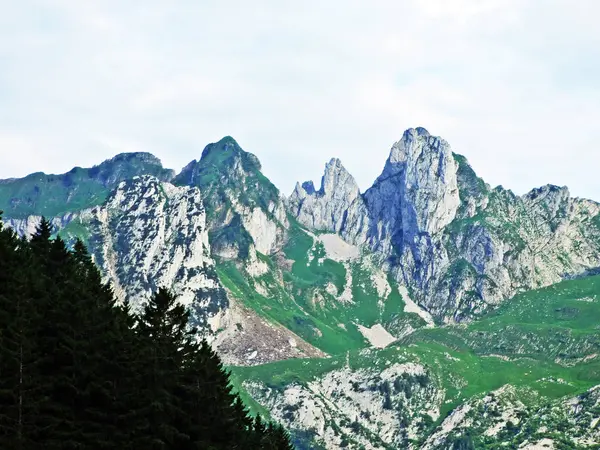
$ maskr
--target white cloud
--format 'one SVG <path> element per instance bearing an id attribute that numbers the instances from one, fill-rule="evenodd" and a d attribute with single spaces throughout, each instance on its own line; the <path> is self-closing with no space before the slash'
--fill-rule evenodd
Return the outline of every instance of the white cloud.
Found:
<path id="1" fill-rule="evenodd" d="M 423 126 L 448 140 L 455 150 L 468 156 L 478 173 L 493 184 L 502 184 L 520 193 L 543 183 L 568 184 L 575 194 L 600 199 L 600 186 L 594 170 L 600 161 L 597 142 L 600 137 L 600 33 L 595 25 L 600 6 L 595 0 L 547 0 L 500 0 L 310 1 L 295 3 L 260 0 L 254 2 L 218 1 L 79 2 L 74 0 L 31 0 L 7 4 L 0 20 L 0 155 L 0 177 L 21 176 L 36 170 L 60 173 L 75 165 L 92 165 L 117 152 L 135 149 L 151 151 L 176 170 L 200 155 L 204 145 L 232 134 L 245 149 L 259 155 L 267 175 L 288 194 L 296 180 L 320 179 L 323 164 L 332 156 L 340 157 L 365 190 L 382 169 L 390 146 L 408 126 Z"/>

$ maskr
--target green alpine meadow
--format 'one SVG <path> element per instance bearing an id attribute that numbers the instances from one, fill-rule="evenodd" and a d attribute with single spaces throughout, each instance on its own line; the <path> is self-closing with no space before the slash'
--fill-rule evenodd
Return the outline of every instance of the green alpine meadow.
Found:
<path id="1" fill-rule="evenodd" d="M 260 161 L 229 136 L 210 144 L 179 172 L 167 169 L 150 153 L 125 153 L 90 168 L 77 167 L 62 175 L 35 174 L 0 181 L 0 440 L 1 449 L 255 449 L 340 450 L 600 449 L 600 203 L 572 196 L 567 187 L 548 184 L 519 195 L 501 186 L 490 186 L 445 139 L 421 127 L 407 129 L 391 147 L 380 175 L 364 193 L 337 157 L 327 162 L 320 182 L 298 182 L 292 192 L 282 193 L 263 173 Z"/>

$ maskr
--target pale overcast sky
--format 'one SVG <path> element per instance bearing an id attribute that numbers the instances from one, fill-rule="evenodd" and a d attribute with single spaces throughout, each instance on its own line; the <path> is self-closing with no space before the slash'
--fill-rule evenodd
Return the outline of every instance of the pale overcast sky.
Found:
<path id="1" fill-rule="evenodd" d="M 338 156 L 365 191 L 380 172 L 391 147 L 406 128 L 420 126 L 446 139 L 457 153 L 465 154 L 477 172 L 493 185 L 501 184 L 519 193 L 546 183 L 568 185 L 574 195 L 600 199 L 600 0 L 307 0 L 303 1 L 153 0 L 0 0 L 0 178 L 19 176 L 35 171 L 62 173 L 76 165 L 90 166 L 123 151 L 149 151 L 161 158 L 166 166 L 177 169 L 199 156 L 205 145 L 229 134 L 261 159 L 265 174 L 288 195 L 296 180 L 320 179 L 325 161 Z"/>

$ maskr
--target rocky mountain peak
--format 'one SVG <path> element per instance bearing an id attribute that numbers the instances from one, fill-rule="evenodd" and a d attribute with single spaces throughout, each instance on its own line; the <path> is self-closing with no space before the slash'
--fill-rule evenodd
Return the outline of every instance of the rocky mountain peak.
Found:
<path id="1" fill-rule="evenodd" d="M 420 136 L 428 136 L 431 134 L 423 127 L 417 127 L 413 130 Z M 409 130 L 411 130 L 410 128 Z"/>
<path id="2" fill-rule="evenodd" d="M 272 252 L 282 240 L 282 230 L 287 222 L 285 209 L 278 190 L 261 171 L 261 164 L 256 156 L 243 150 L 232 137 L 227 136 L 217 142 L 206 146 L 199 161 L 190 162 L 175 179 L 173 184 L 199 187 L 202 193 L 213 247 L 216 255 L 231 258 L 247 258 L 253 248 L 264 254 Z"/>
<path id="3" fill-rule="evenodd" d="M 432 235 L 440 231 L 455 218 L 460 202 L 457 180 L 457 166 L 450 147 L 446 141 L 430 134 L 423 128 L 411 129 L 405 131 L 401 140 L 393 145 L 383 171 L 374 184 L 364 195 L 371 215 L 380 224 L 373 229 L 372 237 L 378 242 L 387 242 L 385 247 L 402 247 L 403 243 L 408 243 L 422 234 Z"/>
<path id="4" fill-rule="evenodd" d="M 230 180 L 235 179 L 241 184 L 243 178 L 258 174 L 261 170 L 261 166 L 260 162 L 256 156 L 243 150 L 235 140 L 231 136 L 226 136 L 217 142 L 209 144 L 204 148 L 200 160 L 194 160 L 184 167 L 175 180 L 176 184 L 196 185 L 202 188 L 219 180 L 222 182 L 226 179 Z"/>
<path id="5" fill-rule="evenodd" d="M 533 189 L 524 195 L 527 200 L 531 201 L 543 199 L 553 199 L 561 197 L 569 197 L 570 193 L 567 186 L 563 186 L 561 187 L 556 185 L 549 184 Z"/>
<path id="6" fill-rule="evenodd" d="M 368 216 L 358 185 L 353 177 L 344 167 L 339 159 L 333 158 L 326 164 L 319 191 L 315 190 L 313 182 L 309 181 L 297 185 L 288 200 L 288 206 L 292 212 L 301 223 L 308 227 L 324 231 L 332 231 L 340 234 L 347 240 L 353 242 L 361 242 L 364 238 Z"/>
<path id="7" fill-rule="evenodd" d="M 116 164 L 137 162 L 143 164 L 157 165 L 162 167 L 162 163 L 160 159 L 154 155 L 148 152 L 125 152 L 116 155 L 100 164 L 101 165 L 107 165 Z"/>
<path id="8" fill-rule="evenodd" d="M 340 159 L 336 158 L 332 158 L 325 166 L 324 174 L 321 179 L 321 184 L 319 190 L 316 190 L 313 181 L 306 181 L 301 184 L 297 183 L 290 199 L 295 198 L 295 199 L 304 198 L 307 196 L 332 197 L 339 197 L 342 195 L 350 195 L 350 201 L 360 195 L 360 191 L 356 182 L 350 173 L 344 167 Z M 337 192 L 341 187 L 343 192 Z"/>
<path id="9" fill-rule="evenodd" d="M 297 189 L 301 189 L 300 188 L 305 190 L 307 194 L 311 195 L 315 193 L 316 191 L 314 186 L 313 181 L 306 181 L 301 184 L 297 183 Z"/>
<path id="10" fill-rule="evenodd" d="M 251 153 L 244 151 L 239 145 L 234 138 L 227 136 L 217 142 L 207 145 L 202 152 L 200 163 L 204 165 L 214 165 L 226 167 L 233 167 L 244 172 L 261 171 L 262 167 L 257 157 Z"/>
<path id="11" fill-rule="evenodd" d="M 324 175 L 321 182 L 321 186 L 319 191 L 320 195 L 330 194 L 334 197 L 339 197 L 341 193 L 335 191 L 341 187 L 344 195 L 350 196 L 350 202 L 360 195 L 360 190 L 355 180 L 345 168 L 342 163 L 338 158 L 332 158 L 326 165 Z"/>
<path id="12" fill-rule="evenodd" d="M 415 129 L 411 128 L 405 131 L 401 139 L 392 146 L 389 157 L 381 177 L 385 177 L 393 175 L 402 169 L 402 164 L 407 164 L 409 168 L 420 168 L 423 166 L 415 164 L 419 158 L 424 159 L 433 160 L 434 155 L 438 155 L 442 163 L 451 156 L 450 146 L 447 142 L 439 137 L 430 135 L 428 131 L 423 128 L 419 127 Z M 437 174 L 443 173 L 443 167 L 441 172 Z"/>
<path id="13" fill-rule="evenodd" d="M 110 159 L 105 161 L 98 165 L 88 169 L 88 174 L 92 178 L 108 187 L 113 188 L 121 181 L 129 179 L 135 176 L 149 175 L 153 176 L 162 181 L 169 181 L 174 177 L 175 173 L 173 170 L 164 168 L 160 159 L 150 153 L 144 152 L 131 152 L 127 153 L 121 153 Z M 74 172 L 77 168 L 72 170 L 69 174 Z"/>

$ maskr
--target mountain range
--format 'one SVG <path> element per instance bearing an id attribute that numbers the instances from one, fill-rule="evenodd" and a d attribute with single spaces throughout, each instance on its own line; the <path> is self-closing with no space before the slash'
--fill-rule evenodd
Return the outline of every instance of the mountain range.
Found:
<path id="1" fill-rule="evenodd" d="M 56 232 L 70 242 L 82 238 L 118 298 L 139 308 L 159 286 L 169 287 L 192 312 L 193 325 L 200 327 L 232 371 L 232 379 L 250 408 L 282 423 L 293 435 L 297 448 L 337 449 L 600 448 L 600 275 L 600 203 L 571 196 L 567 187 L 545 185 L 520 196 L 501 186 L 493 187 L 477 176 L 465 157 L 453 152 L 448 142 L 420 127 L 406 130 L 393 146 L 381 174 L 364 193 L 338 158 L 327 163 L 318 188 L 312 181 L 298 183 L 290 196 L 282 195 L 262 172 L 258 157 L 243 150 L 231 136 L 205 147 L 199 159 L 175 173 L 149 153 L 123 153 L 92 168 L 75 168 L 63 175 L 30 174 L 27 178 L 0 180 L 0 205 L 5 223 L 24 235 L 31 234 L 42 215 L 52 220 Z"/>

